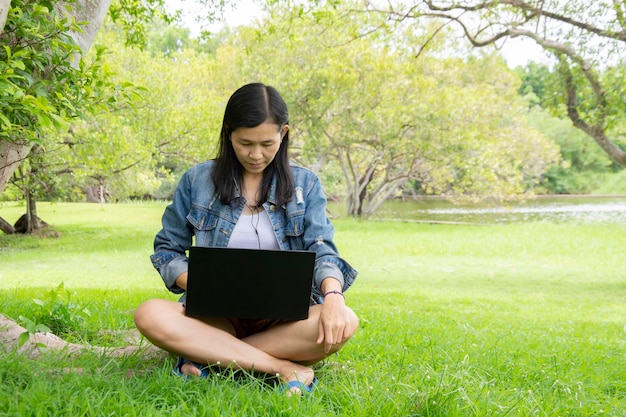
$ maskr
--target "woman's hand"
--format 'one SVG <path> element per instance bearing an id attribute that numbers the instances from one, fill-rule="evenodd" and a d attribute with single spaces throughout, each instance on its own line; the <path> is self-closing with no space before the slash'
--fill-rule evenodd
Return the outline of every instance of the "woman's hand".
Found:
<path id="1" fill-rule="evenodd" d="M 319 325 L 319 335 L 317 341 L 318 344 L 324 344 L 324 353 L 328 354 L 342 346 L 355 331 L 352 327 L 354 313 L 350 309 L 346 307 L 344 296 L 337 290 L 340 293 L 329 293 L 326 297 L 320 314 Z"/>

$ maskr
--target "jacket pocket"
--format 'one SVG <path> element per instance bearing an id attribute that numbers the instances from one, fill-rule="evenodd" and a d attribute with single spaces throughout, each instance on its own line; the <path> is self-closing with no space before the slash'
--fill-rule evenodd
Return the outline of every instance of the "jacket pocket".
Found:
<path id="1" fill-rule="evenodd" d="M 192 226 L 198 231 L 207 231 L 214 230 L 217 226 L 218 220 L 218 216 L 217 216 L 202 208 L 194 206 L 193 205 L 187 217 L 187 219 Z"/>
<path id="2" fill-rule="evenodd" d="M 298 215 L 294 216 L 288 218 L 285 227 L 285 234 L 290 237 L 297 237 L 302 235 L 304 231 L 304 215 Z"/>

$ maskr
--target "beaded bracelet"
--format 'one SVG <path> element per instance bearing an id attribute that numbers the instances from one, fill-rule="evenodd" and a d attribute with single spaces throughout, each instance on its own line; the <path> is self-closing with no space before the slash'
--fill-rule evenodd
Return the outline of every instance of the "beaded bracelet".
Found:
<path id="1" fill-rule="evenodd" d="M 325 297 L 330 294 L 336 294 L 341 295 L 345 300 L 345 295 L 340 291 L 334 290 L 324 293 L 323 296 Z"/>

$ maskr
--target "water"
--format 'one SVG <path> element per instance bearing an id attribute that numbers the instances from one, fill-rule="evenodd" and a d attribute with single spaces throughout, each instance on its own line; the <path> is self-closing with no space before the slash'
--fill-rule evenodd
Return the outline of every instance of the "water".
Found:
<path id="1" fill-rule="evenodd" d="M 455 205 L 447 201 L 439 199 L 421 199 L 413 201 L 387 202 L 372 218 L 410 220 L 428 222 L 445 222 L 489 224 L 531 222 L 560 222 L 605 223 L 626 225 L 626 197 L 554 197 L 550 198 L 540 198 L 524 202 L 482 204 L 470 205 Z"/>

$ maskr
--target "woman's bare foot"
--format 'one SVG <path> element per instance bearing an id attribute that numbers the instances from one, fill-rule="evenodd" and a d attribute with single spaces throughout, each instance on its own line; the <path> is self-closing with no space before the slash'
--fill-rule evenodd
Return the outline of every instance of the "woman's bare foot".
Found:
<path id="1" fill-rule="evenodd" d="M 314 382 L 315 378 L 314 371 L 309 367 L 286 361 L 285 360 L 286 365 L 282 368 L 284 373 L 279 372 L 277 375 L 284 384 L 293 383 L 285 389 L 288 396 L 295 395 L 302 395 L 303 387 L 308 387 Z M 202 376 L 202 370 L 197 365 L 192 362 L 187 361 L 180 366 L 179 370 L 182 375 L 198 377 Z"/>
<path id="2" fill-rule="evenodd" d="M 201 371 L 197 366 L 190 362 L 186 362 L 181 366 L 180 367 L 180 372 L 184 375 L 195 376 L 199 377 L 203 375 Z"/>
<path id="3" fill-rule="evenodd" d="M 315 376 L 314 372 L 311 368 L 293 363 L 290 363 L 290 365 L 286 367 L 284 373 L 279 372 L 277 376 L 286 384 L 293 382 L 297 382 L 297 384 L 290 385 L 286 391 L 287 396 L 296 395 L 302 395 L 302 387 L 310 386 L 315 381 Z"/>

